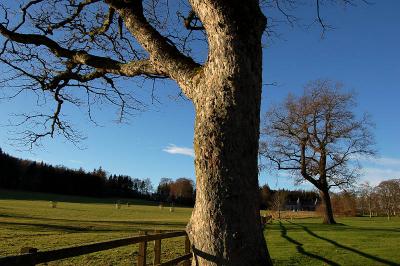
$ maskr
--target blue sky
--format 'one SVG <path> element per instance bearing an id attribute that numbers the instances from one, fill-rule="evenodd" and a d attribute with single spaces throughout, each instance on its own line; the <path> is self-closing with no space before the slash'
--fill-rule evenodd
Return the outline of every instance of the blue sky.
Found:
<path id="1" fill-rule="evenodd" d="M 327 78 L 340 81 L 357 93 L 358 104 L 355 111 L 360 114 L 365 111 L 371 114 L 376 126 L 375 133 L 379 155 L 378 159 L 363 161 L 364 171 L 362 178 L 375 184 L 384 179 L 400 178 L 400 146 L 398 138 L 400 131 L 399 117 L 400 113 L 400 37 L 398 28 L 400 24 L 400 1 L 390 0 L 367 5 L 361 4 L 357 7 L 343 8 L 327 8 L 323 10 L 324 18 L 336 29 L 326 32 L 322 40 L 319 27 L 291 27 L 283 25 L 278 29 L 281 37 L 268 42 L 264 50 L 263 65 L 263 73 L 264 83 L 276 82 L 277 86 L 265 86 L 263 91 L 262 112 L 266 111 L 271 104 L 281 102 L 289 92 L 300 92 L 307 81 L 322 78 Z M 67 109 L 68 118 L 88 137 L 81 144 L 82 150 L 61 138 L 46 139 L 41 147 L 28 152 L 10 142 L 10 128 L 5 126 L 13 113 L 19 113 L 30 110 L 36 104 L 28 94 L 10 102 L 2 100 L 0 104 L 0 147 L 6 152 L 18 157 L 48 162 L 55 165 L 63 165 L 74 168 L 82 167 L 87 170 L 101 166 L 110 173 L 125 174 L 139 178 L 150 178 L 156 186 L 161 177 L 179 178 L 184 177 L 195 179 L 192 148 L 193 138 L 194 112 L 191 102 L 176 97 L 179 91 L 173 82 L 166 82 L 157 86 L 156 92 L 161 103 L 151 104 L 150 94 L 142 94 L 142 99 L 148 103 L 148 110 L 130 118 L 127 123 L 119 124 L 113 122 L 116 110 L 107 106 L 96 112 L 100 126 L 96 126 L 88 121 L 84 110 Z M 262 172 L 260 176 L 260 184 L 268 183 L 272 187 L 293 187 L 293 181 L 284 177 L 277 178 L 278 174 Z M 310 17 L 309 9 L 302 8 L 298 17 Z M 306 19 L 299 24 L 310 24 Z M 134 87 L 134 82 L 128 85 Z"/>

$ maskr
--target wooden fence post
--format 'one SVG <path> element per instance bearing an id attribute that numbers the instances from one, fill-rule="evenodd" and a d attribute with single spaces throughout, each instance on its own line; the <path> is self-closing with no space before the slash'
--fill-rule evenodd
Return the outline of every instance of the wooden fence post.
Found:
<path id="1" fill-rule="evenodd" d="M 139 266 L 146 266 L 146 257 L 147 245 L 147 241 L 143 241 L 145 242 L 140 242 L 139 245 L 138 255 L 137 264 Z M 147 235 L 147 232 L 145 231 L 140 233 L 142 234 L 140 235 Z"/>
<path id="2" fill-rule="evenodd" d="M 38 252 L 38 250 L 37 248 L 29 247 L 22 247 L 20 250 L 20 254 L 33 254 Z M 35 258 L 33 257 L 29 258 L 27 260 L 21 261 L 21 264 L 29 266 L 33 266 L 36 265 Z"/>
<path id="3" fill-rule="evenodd" d="M 153 265 L 159 265 L 161 262 L 161 239 L 159 239 L 154 241 L 154 252 Z M 161 232 L 158 230 L 156 230 L 155 233 L 158 234 Z"/>
<path id="4" fill-rule="evenodd" d="M 185 254 L 187 254 L 191 252 L 190 249 L 190 241 L 188 236 L 186 234 L 185 241 Z M 183 266 L 190 266 L 190 260 L 187 260 L 183 262 Z"/>

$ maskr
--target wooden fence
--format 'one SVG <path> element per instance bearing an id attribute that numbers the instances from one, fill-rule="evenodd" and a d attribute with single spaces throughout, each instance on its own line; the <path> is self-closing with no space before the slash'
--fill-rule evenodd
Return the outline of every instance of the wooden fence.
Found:
<path id="1" fill-rule="evenodd" d="M 154 250 L 153 265 L 161 266 L 174 265 L 180 262 L 184 262 L 183 266 L 190 266 L 190 261 L 192 256 L 190 250 L 190 242 L 185 231 L 180 231 L 161 233 L 156 230 L 154 234 L 148 234 L 147 232 L 143 232 L 138 236 L 88 244 L 84 245 L 69 247 L 46 251 L 38 251 L 32 248 L 25 248 L 20 251 L 30 251 L 31 253 L 5 257 L 0 257 L 0 266 L 6 265 L 8 266 L 33 265 L 82 255 L 115 248 L 139 243 L 139 249 L 137 259 L 137 266 L 145 266 L 146 264 L 147 243 L 154 240 Z M 185 236 L 185 255 L 179 257 L 165 262 L 161 262 L 161 240 L 181 236 Z"/>

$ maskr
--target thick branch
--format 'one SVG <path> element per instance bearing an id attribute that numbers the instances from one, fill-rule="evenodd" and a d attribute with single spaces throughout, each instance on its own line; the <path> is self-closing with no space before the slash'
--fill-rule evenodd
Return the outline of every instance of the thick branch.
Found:
<path id="1" fill-rule="evenodd" d="M 304 178 L 305 179 L 311 183 L 318 188 L 319 188 L 319 184 L 312 176 L 308 174 L 307 170 L 307 166 L 306 159 L 305 150 L 306 148 L 304 143 L 302 144 L 301 145 L 301 170 L 301 174 Z"/>
<path id="2" fill-rule="evenodd" d="M 160 34 L 146 19 L 143 13 L 142 0 L 136 0 L 124 1 L 118 0 L 105 0 L 105 2 L 118 11 L 120 15 L 123 19 L 127 28 L 150 55 L 150 60 L 156 69 L 161 69 L 179 84 L 185 94 L 190 98 L 192 97 L 191 86 L 188 84 L 196 73 L 200 65 L 194 62 L 193 59 L 184 55 L 165 37 Z"/>
<path id="3" fill-rule="evenodd" d="M 22 34 L 10 31 L 2 25 L 0 23 L 0 34 L 1 34 L 10 40 L 23 44 L 28 44 L 47 47 L 55 56 L 59 57 L 68 58 L 72 63 L 87 65 L 103 71 L 109 73 L 132 77 L 140 75 L 157 76 L 165 77 L 167 75 L 159 69 L 154 68 L 149 60 L 144 60 L 132 61 L 128 63 L 124 63 L 105 57 L 92 55 L 84 51 L 76 50 L 70 50 L 62 47 L 55 41 L 43 35 L 35 34 Z"/>

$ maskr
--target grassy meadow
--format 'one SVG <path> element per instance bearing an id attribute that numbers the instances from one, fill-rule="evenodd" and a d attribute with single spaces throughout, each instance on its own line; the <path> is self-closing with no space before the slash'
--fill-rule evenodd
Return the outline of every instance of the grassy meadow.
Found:
<path id="1" fill-rule="evenodd" d="M 142 201 L 130 201 L 130 207 L 126 205 L 127 200 L 121 199 L 121 209 L 115 209 L 115 203 L 118 199 L 100 199 L 0 190 L 0 256 L 17 254 L 22 246 L 30 246 L 45 250 L 136 235 L 141 230 L 169 230 L 184 229 L 192 209 L 176 207 L 174 212 L 170 212 L 168 206 L 161 209 L 155 204 Z M 336 219 L 340 224 L 331 226 L 321 224 L 321 219 L 310 215 L 294 215 L 286 212 L 285 219 L 275 221 L 266 227 L 265 233 L 270 253 L 275 265 L 400 265 L 400 217 L 393 218 L 389 221 L 384 217 L 373 218 L 361 217 Z M 47 265 L 132 265 L 137 253 L 137 245 L 133 245 L 50 263 Z M 184 238 L 175 238 L 162 241 L 163 260 L 170 259 L 183 253 Z M 49 201 L 58 201 L 57 208 L 51 208 Z M 149 242 L 148 250 L 150 263 L 152 246 Z"/>

